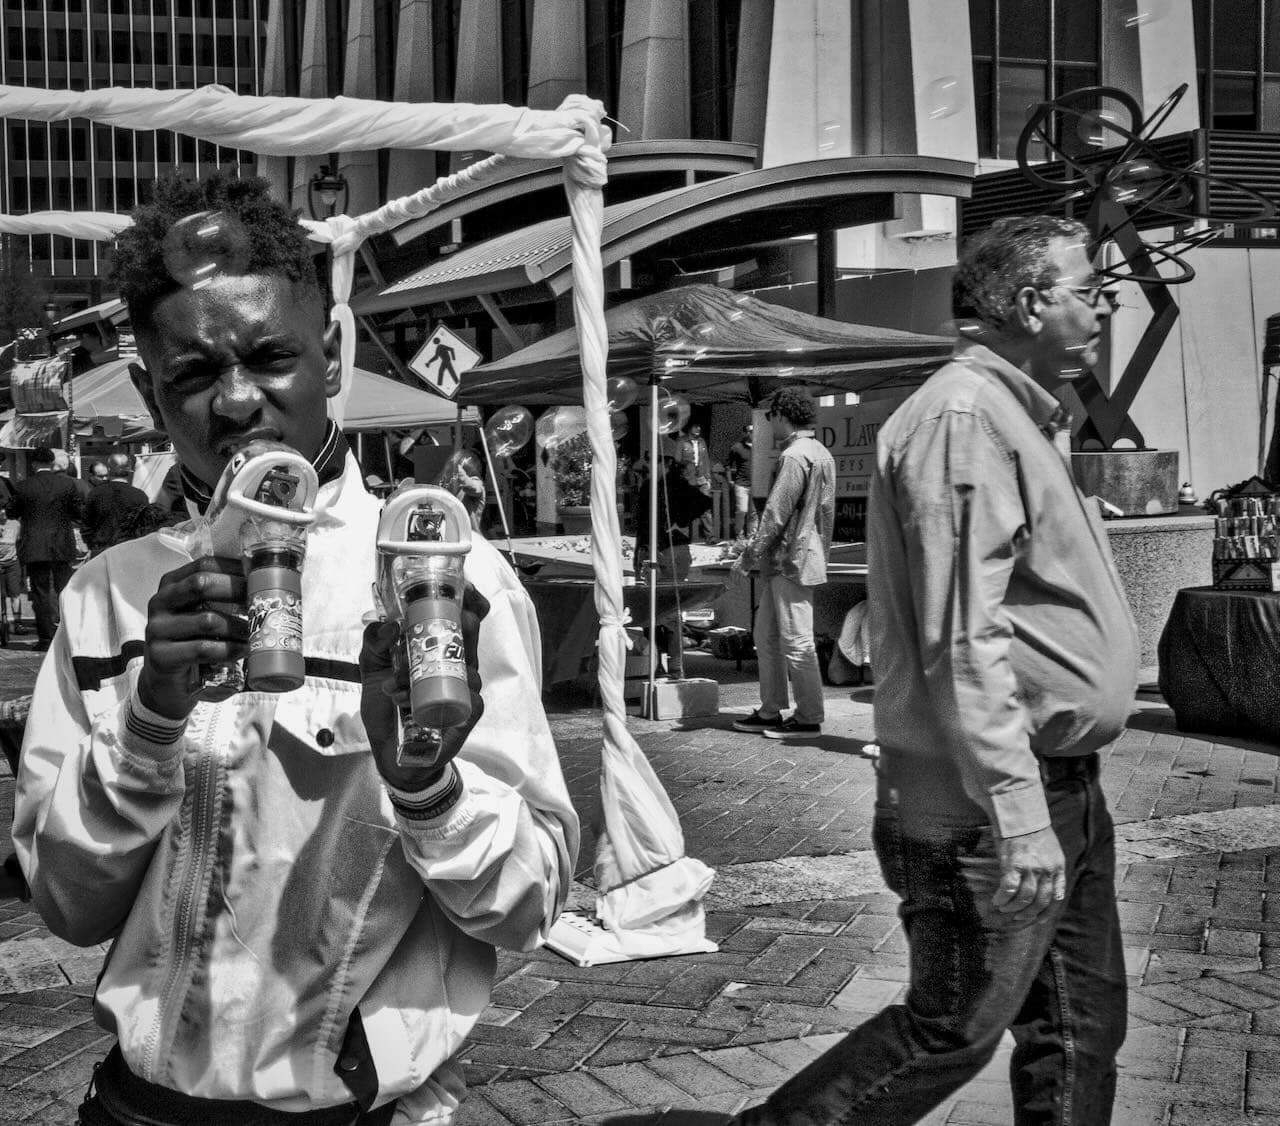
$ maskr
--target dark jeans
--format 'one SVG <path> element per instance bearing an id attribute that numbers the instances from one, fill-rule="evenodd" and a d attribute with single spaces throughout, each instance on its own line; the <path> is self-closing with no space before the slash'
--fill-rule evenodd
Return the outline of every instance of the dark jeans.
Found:
<path id="1" fill-rule="evenodd" d="M 38 641 L 47 643 L 52 640 L 59 621 L 59 599 L 62 591 L 70 580 L 73 570 L 70 562 L 29 562 L 25 564 L 29 583 Z"/>
<path id="2" fill-rule="evenodd" d="M 1017 1125 L 1103 1126 L 1110 1121 L 1116 1078 L 1115 1059 L 1126 1027 L 1126 982 L 1114 885 L 1114 834 L 1098 782 L 1096 755 L 1046 767 L 1045 787 L 1052 823 L 1067 861 L 1067 897 L 1032 922 L 1016 926 L 990 906 L 998 878 L 991 828 L 980 825 L 939 825 L 924 803 L 882 785 L 874 822 L 874 842 L 887 884 L 902 898 L 900 913 L 910 946 L 910 986 L 905 1002 L 881 1011 L 776 1091 L 764 1105 L 743 1112 L 739 1121 L 753 1125 L 841 1123 L 893 1126 L 917 1121 L 980 1072 L 993 1055 L 1006 1027 L 1015 1035 L 1011 1077 Z"/>

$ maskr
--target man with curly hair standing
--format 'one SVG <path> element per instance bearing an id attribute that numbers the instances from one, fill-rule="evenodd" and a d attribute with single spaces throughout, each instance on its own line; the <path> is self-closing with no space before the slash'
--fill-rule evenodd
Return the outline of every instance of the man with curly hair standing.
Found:
<path id="1" fill-rule="evenodd" d="M 117 1039 L 80 1110 L 80 1126 L 437 1126 L 451 1120 L 464 1086 L 453 1056 L 488 1001 L 498 947 L 530 949 L 553 923 L 569 887 L 579 835 L 540 698 L 540 647 L 533 605 L 496 550 L 477 537 L 466 560 L 462 628 L 473 714 L 464 725 L 417 735 L 404 762 L 397 708 L 407 705 L 407 676 L 396 624 L 378 622 L 372 599 L 380 509 L 325 404 L 341 385 L 339 326 L 326 324 L 309 247 L 289 211 L 269 197 L 265 180 L 212 177 L 199 183 L 163 180 L 120 240 L 115 277 L 131 314 L 142 362 L 131 375 L 155 422 L 173 440 L 189 505 L 204 513 L 230 459 L 262 442 L 285 444 L 312 461 L 320 485 L 302 573 L 304 685 L 290 692 L 206 693 L 207 666 L 241 658 L 249 647 L 243 560 L 196 554 L 204 520 L 109 547 L 83 567 L 64 592 L 64 619 L 37 681 L 17 785 L 13 837 L 38 910 L 54 934 L 79 945 L 114 942 L 96 988 L 94 1015 Z M 222 232 L 220 252 L 192 285 L 181 237 L 195 215 L 202 231 Z"/>
<path id="2" fill-rule="evenodd" d="M 824 583 L 834 521 L 835 469 L 833 457 L 814 436 L 815 406 L 811 395 L 803 388 L 784 387 L 773 395 L 767 415 L 783 447 L 774 483 L 753 539 L 734 564 L 732 574 L 740 577 L 758 566 L 762 582 L 754 633 L 760 675 L 761 705 L 747 717 L 734 721 L 733 728 L 774 738 L 818 735 L 825 716 L 822 681 L 813 638 L 813 590 Z M 781 712 L 788 707 L 788 681 L 795 695 L 795 711 L 784 720 Z"/>

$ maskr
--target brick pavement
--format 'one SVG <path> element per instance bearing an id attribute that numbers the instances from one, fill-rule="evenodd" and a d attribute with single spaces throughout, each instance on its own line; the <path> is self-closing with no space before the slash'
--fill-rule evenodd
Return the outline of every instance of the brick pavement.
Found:
<path id="1" fill-rule="evenodd" d="M 903 990 L 905 954 L 892 895 L 875 889 L 864 894 L 742 905 L 712 898 L 707 931 L 721 946 L 717 954 L 582 969 L 546 952 L 501 955 L 493 1000 L 462 1052 L 472 1090 L 459 1121 L 466 1126 L 574 1121 L 672 1106 L 732 1110 L 761 1096 Z M 1280 898 L 1280 842 L 1249 808 L 1277 805 L 1277 758 L 1269 747 L 1183 736 L 1159 701 L 1148 699 L 1108 758 L 1102 779 L 1125 839 L 1118 889 L 1132 987 L 1130 1033 L 1121 1057 L 1118 1126 L 1221 1126 L 1238 1123 L 1280 1126 Z M 683 724 L 634 722 L 633 729 L 679 810 L 690 854 L 732 872 L 781 857 L 855 856 L 868 848 L 873 766 L 859 753 L 870 732 L 869 692 L 829 688 L 832 721 L 817 747 L 771 742 L 728 731 L 727 719 Z M 0 994 L 0 1122 L 74 1123 L 73 1108 L 106 1041 L 91 1023 L 88 1001 L 98 953 L 74 951 L 50 940 L 28 905 L 0 897 L 0 956 L 12 975 Z M 598 818 L 596 715 L 581 708 L 552 714 L 571 792 L 589 830 L 578 877 L 590 879 L 591 821 Z M 1006 1045 L 984 1073 L 928 1119 L 929 1124 L 1009 1124 Z M 739 682 L 722 689 L 723 709 L 744 711 L 754 703 L 753 685 Z M 1218 815 L 1216 833 L 1196 832 L 1199 813 Z M 0 780 L 0 814 L 8 816 L 13 782 Z"/>

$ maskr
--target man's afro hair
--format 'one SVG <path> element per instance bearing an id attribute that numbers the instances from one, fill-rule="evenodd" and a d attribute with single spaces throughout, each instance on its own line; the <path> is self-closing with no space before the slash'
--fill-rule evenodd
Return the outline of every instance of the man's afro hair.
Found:
<path id="1" fill-rule="evenodd" d="M 774 394 L 770 403 L 770 411 L 788 420 L 791 424 L 799 429 L 807 429 L 813 425 L 816 413 L 814 400 L 808 390 L 800 387 L 783 387 Z"/>
<path id="2" fill-rule="evenodd" d="M 248 260 L 243 272 L 276 274 L 304 284 L 318 293 L 315 263 L 305 233 L 292 213 L 269 195 L 269 183 L 261 177 L 234 178 L 217 169 L 199 181 L 173 176 L 155 181 L 152 201 L 133 209 L 134 224 L 118 237 L 110 278 L 127 305 L 135 325 L 147 326 L 153 305 L 182 287 L 170 274 L 164 260 L 164 239 L 175 223 L 188 216 L 214 210 L 237 220 L 248 237 Z"/>

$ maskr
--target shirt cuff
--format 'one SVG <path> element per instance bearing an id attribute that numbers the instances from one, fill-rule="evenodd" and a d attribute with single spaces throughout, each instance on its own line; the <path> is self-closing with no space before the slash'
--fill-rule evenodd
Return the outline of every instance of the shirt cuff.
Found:
<path id="1" fill-rule="evenodd" d="M 126 751 L 145 755 L 153 761 L 163 761 L 177 757 L 188 722 L 186 718 L 176 720 L 162 715 L 141 703 L 135 691 L 125 703 L 120 744 Z"/>
<path id="2" fill-rule="evenodd" d="M 401 817 L 414 822 L 434 821 L 450 812 L 462 798 L 464 789 L 461 777 L 453 763 L 449 762 L 445 767 L 439 779 L 423 790 L 417 791 L 405 791 L 388 784 L 387 788 L 393 807 Z"/>
<path id="3" fill-rule="evenodd" d="M 1050 827 L 1051 821 L 1042 783 L 1037 779 L 988 796 L 992 806 L 992 818 L 998 835 L 1003 838 L 1021 836 Z"/>

